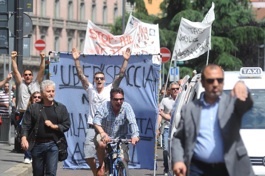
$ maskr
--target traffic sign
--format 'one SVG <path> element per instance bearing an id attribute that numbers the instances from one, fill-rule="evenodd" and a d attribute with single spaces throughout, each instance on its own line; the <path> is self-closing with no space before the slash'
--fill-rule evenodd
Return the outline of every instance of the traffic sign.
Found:
<path id="1" fill-rule="evenodd" d="M 170 79 L 169 77 L 170 81 L 178 81 L 179 79 L 179 67 L 170 67 Z"/>
<path id="2" fill-rule="evenodd" d="M 164 47 L 161 47 L 160 50 L 161 55 L 162 59 L 162 62 L 165 63 L 169 61 L 171 57 L 171 52 L 168 48 Z"/>
<path id="3" fill-rule="evenodd" d="M 36 49 L 37 50 L 41 51 L 45 49 L 46 45 L 46 44 L 44 40 L 37 40 L 34 45 Z"/>

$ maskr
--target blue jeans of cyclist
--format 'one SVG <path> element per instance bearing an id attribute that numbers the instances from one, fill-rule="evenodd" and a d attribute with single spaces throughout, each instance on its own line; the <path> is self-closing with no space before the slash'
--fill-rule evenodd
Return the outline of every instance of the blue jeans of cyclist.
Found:
<path id="1" fill-rule="evenodd" d="M 168 140 L 169 132 L 169 128 L 164 128 L 164 130 L 162 136 L 162 140 L 163 154 L 163 158 L 164 164 L 163 162 L 164 168 L 164 172 L 167 173 L 168 173 L 169 169 L 168 162 Z"/>
<path id="2" fill-rule="evenodd" d="M 58 148 L 55 142 L 53 141 L 49 141 L 51 142 L 40 143 L 36 143 L 31 151 L 32 157 L 33 176 L 55 176 L 57 171 L 58 155 Z"/>

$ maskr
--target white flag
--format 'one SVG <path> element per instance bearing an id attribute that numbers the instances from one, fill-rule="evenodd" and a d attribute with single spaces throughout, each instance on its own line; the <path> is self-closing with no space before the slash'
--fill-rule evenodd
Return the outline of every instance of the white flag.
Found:
<path id="1" fill-rule="evenodd" d="M 214 11 L 214 3 L 212 3 L 212 6 L 206 15 L 203 21 L 201 22 L 193 22 L 188 20 L 184 18 L 181 19 L 181 21 L 176 39 L 175 45 L 172 58 L 173 60 L 184 61 L 196 58 L 203 54 L 207 51 L 211 49 L 211 25 L 215 18 Z"/>

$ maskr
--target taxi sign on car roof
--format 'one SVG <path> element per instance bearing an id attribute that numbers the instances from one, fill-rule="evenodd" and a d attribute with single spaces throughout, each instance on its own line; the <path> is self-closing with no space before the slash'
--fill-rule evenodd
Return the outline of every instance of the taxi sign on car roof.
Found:
<path id="1" fill-rule="evenodd" d="M 240 70 L 240 75 L 243 77 L 261 77 L 263 72 L 261 68 L 259 67 L 242 67 Z"/>

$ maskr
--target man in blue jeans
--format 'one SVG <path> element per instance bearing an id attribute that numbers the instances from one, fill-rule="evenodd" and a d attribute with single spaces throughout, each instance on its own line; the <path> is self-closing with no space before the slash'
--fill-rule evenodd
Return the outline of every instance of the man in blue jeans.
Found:
<path id="1" fill-rule="evenodd" d="M 21 146 L 23 150 L 27 150 L 31 151 L 32 159 L 33 176 L 55 176 L 57 171 L 58 157 L 58 148 L 55 141 L 57 137 L 58 138 L 62 137 L 64 132 L 68 131 L 70 127 L 70 120 L 68 111 L 64 105 L 54 100 L 55 94 L 55 83 L 50 80 L 46 80 L 41 83 L 41 91 L 42 101 L 31 105 L 29 107 L 24 114 L 24 117 L 22 123 L 22 131 Z M 43 112 L 46 114 L 47 118 L 44 118 Z M 35 142 L 34 144 L 30 143 L 33 139 Z M 30 135 L 33 130 L 34 135 Z M 33 136 L 30 141 L 30 136 Z"/>
<path id="2" fill-rule="evenodd" d="M 162 99 L 159 105 L 159 114 L 158 119 L 157 121 L 160 126 L 159 131 L 159 135 L 161 132 L 162 136 L 162 143 L 163 151 L 164 169 L 164 175 L 168 175 L 169 168 L 168 163 L 168 144 L 169 128 L 171 115 L 170 114 L 171 111 L 174 103 L 177 98 L 180 88 L 179 84 L 175 82 L 174 82 L 169 85 L 170 96 L 166 97 Z"/>

